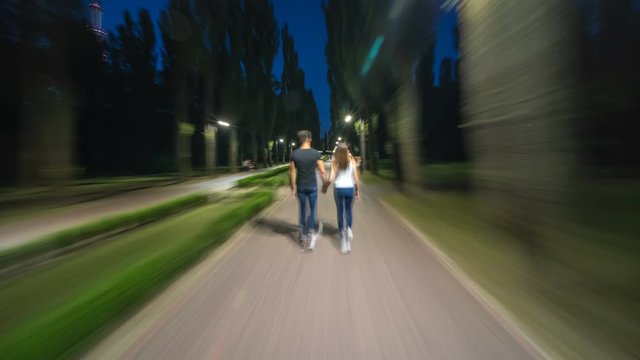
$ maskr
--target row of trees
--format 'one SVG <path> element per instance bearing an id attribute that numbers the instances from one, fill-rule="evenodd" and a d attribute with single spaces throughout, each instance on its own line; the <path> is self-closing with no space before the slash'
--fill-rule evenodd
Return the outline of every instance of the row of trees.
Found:
<path id="1" fill-rule="evenodd" d="M 418 182 L 418 165 L 422 159 L 433 161 L 457 161 L 465 159 L 461 133 L 459 129 L 459 87 L 455 61 L 449 58 L 444 60 L 441 66 L 439 86 L 435 83 L 433 73 L 435 40 L 434 25 L 439 10 L 436 1 L 403 1 L 329 0 L 323 7 L 328 34 L 328 42 L 325 50 L 329 67 L 327 76 L 331 90 L 331 110 L 334 133 L 345 133 L 353 138 L 362 126 L 369 135 L 370 146 L 368 157 L 372 160 L 374 151 L 383 156 L 393 152 L 398 178 L 412 182 Z M 365 122 L 355 124 L 355 132 L 345 130 L 344 117 L 349 114 Z M 350 19 L 359 19 L 357 26 L 348 26 Z M 377 170 L 374 161 L 371 169 Z"/>
<path id="2" fill-rule="evenodd" d="M 470 89 L 461 103 L 461 81 L 474 79 L 478 70 L 460 71 L 459 60 L 444 59 L 440 65 L 439 79 L 434 79 L 434 21 L 438 13 L 438 1 L 364 1 L 328 0 L 324 6 L 328 39 L 326 54 L 329 67 L 328 78 L 331 89 L 331 111 L 334 135 L 345 133 L 355 135 L 345 130 L 343 120 L 347 114 L 356 114 L 357 118 L 378 119 L 377 126 L 369 129 L 372 148 L 383 156 L 390 148 L 396 157 L 398 177 L 418 181 L 412 165 L 421 162 L 464 161 L 477 143 L 471 139 L 477 132 L 462 122 L 462 110 L 467 112 L 467 122 L 472 123 L 469 111 L 474 104 L 470 101 Z M 564 140 L 557 140 L 573 150 L 575 159 L 583 170 L 606 167 L 610 175 L 613 167 L 618 176 L 638 176 L 637 142 L 633 140 L 638 130 L 640 67 L 640 16 L 632 0 L 610 2 L 584 0 L 563 3 L 548 10 L 553 18 L 564 17 L 566 23 L 558 26 L 563 36 L 572 41 L 564 52 L 570 52 L 566 61 L 571 63 L 566 72 L 549 75 L 561 84 L 563 75 L 571 77 L 572 98 L 564 103 L 574 102 L 572 122 Z M 551 69 L 553 65 L 538 61 L 516 79 L 517 71 L 505 76 L 505 86 L 499 90 L 486 89 L 506 96 L 511 93 L 520 95 L 515 89 L 533 85 L 524 74 L 534 74 L 541 66 Z M 495 39 L 474 37 L 469 30 L 465 41 L 475 49 L 462 49 L 461 54 L 471 51 L 486 52 Z M 533 58 L 531 41 L 520 40 L 513 35 L 514 41 L 523 43 L 520 57 Z M 545 21 L 540 21 L 523 30 L 533 34 L 543 33 Z M 462 28 L 473 28 L 476 24 L 463 18 Z M 495 53 L 494 63 L 504 68 L 503 58 Z M 464 141 L 463 130 L 466 126 L 468 141 Z M 457 27 L 455 32 L 456 48 L 459 44 Z M 491 24 L 477 24 L 484 29 L 489 29 Z M 461 10 L 474 7 L 461 3 Z M 351 24 L 351 19 L 358 19 L 358 26 Z M 503 16 L 518 17 L 507 12 Z M 552 56 L 559 63 L 559 54 Z"/>
<path id="3" fill-rule="evenodd" d="M 85 1 L 53 0 L 45 3 L 36 1 L 11 1 L 1 5 L 0 44 L 3 54 L 13 54 L 3 58 L 2 107 L 2 181 L 27 183 L 66 179 L 79 174 L 94 175 L 168 172 L 177 171 L 187 175 L 194 168 L 212 169 L 216 165 L 236 166 L 240 160 L 250 159 L 256 162 L 271 162 L 275 138 L 293 139 L 296 130 L 303 127 L 319 133 L 320 123 L 313 93 L 305 85 L 305 75 L 299 64 L 293 38 L 286 26 L 281 30 L 275 18 L 272 2 L 259 0 L 171 0 L 158 21 L 159 35 L 148 11 L 144 9 L 134 16 L 125 11 L 122 23 L 102 41 L 98 41 L 88 26 Z M 285 68 L 280 79 L 275 77 L 272 67 L 281 42 Z M 232 127 L 215 129 L 219 119 L 231 123 Z"/>
<path id="4" fill-rule="evenodd" d="M 397 178 L 407 185 L 429 185 L 429 174 L 419 174 L 417 170 L 424 161 L 449 162 L 470 159 L 473 187 L 488 209 L 494 210 L 500 222 L 518 230 L 519 236 L 534 254 L 541 246 L 536 240 L 537 229 L 550 228 L 561 223 L 579 182 L 600 175 L 637 178 L 640 173 L 637 136 L 640 130 L 640 15 L 632 0 L 611 1 L 599 0 L 542 2 L 525 0 L 506 6 L 500 0 L 459 2 L 460 62 L 446 58 L 440 65 L 440 81 L 434 80 L 434 22 L 439 1 L 404 1 L 328 0 L 324 7 L 328 37 L 326 51 L 331 98 L 333 129 L 340 129 L 346 113 L 370 120 L 370 146 L 381 153 L 391 148 L 395 157 Z M 350 19 L 359 19 L 357 26 L 350 26 Z"/>

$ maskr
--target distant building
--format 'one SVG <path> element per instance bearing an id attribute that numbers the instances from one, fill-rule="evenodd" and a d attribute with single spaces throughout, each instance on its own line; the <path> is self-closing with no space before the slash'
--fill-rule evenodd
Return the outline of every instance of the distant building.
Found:
<path id="1" fill-rule="evenodd" d="M 89 5 L 90 23 L 91 28 L 94 33 L 99 41 L 101 42 L 105 40 L 107 35 L 106 31 L 104 31 L 102 23 L 103 8 L 102 7 L 97 0 L 93 0 Z"/>

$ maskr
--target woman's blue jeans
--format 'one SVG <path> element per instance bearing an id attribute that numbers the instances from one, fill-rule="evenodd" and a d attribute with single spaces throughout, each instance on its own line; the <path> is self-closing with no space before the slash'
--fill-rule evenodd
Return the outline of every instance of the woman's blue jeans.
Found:
<path id="1" fill-rule="evenodd" d="M 346 229 L 344 225 L 345 219 L 346 217 L 346 225 L 350 228 L 352 225 L 352 208 L 354 193 L 354 188 L 335 188 L 334 192 L 334 196 L 336 203 L 338 219 L 338 226 L 341 232 Z"/>

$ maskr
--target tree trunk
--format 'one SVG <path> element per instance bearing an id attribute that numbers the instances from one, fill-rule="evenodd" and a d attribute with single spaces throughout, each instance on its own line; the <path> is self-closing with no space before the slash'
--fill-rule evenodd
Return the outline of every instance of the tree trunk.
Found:
<path id="1" fill-rule="evenodd" d="M 183 74 L 177 72 L 174 84 L 175 84 L 174 103 L 174 120 L 176 125 L 175 154 L 175 167 L 180 177 L 188 176 L 191 172 L 191 152 L 190 139 L 193 131 L 189 131 L 188 112 L 188 88 Z"/>
<path id="2" fill-rule="evenodd" d="M 489 208 L 494 210 L 499 222 L 516 231 L 531 255 L 537 258 L 543 249 L 535 234 L 539 228 L 556 226 L 561 218 L 574 170 L 574 150 L 571 125 L 575 115 L 574 66 L 570 6 L 570 0 L 551 1 L 521 0 L 507 3 L 497 0 L 465 1 L 461 6 L 461 37 L 462 103 L 470 155 L 474 162 L 474 186 Z"/>
<path id="3" fill-rule="evenodd" d="M 399 165 L 401 174 L 401 181 L 410 185 L 419 185 L 421 181 L 419 172 L 421 143 L 419 121 L 419 108 L 417 98 L 417 92 L 412 80 L 412 63 L 406 59 L 400 66 L 399 70 L 402 75 L 399 88 L 396 96 L 398 103 L 396 118 L 397 126 L 396 139 L 398 146 L 398 152 L 396 157 L 399 161 Z"/>
<path id="4" fill-rule="evenodd" d="M 231 172 L 237 172 L 238 158 L 238 150 L 237 131 L 235 128 L 231 127 L 229 128 L 230 132 L 229 153 L 229 167 Z"/>

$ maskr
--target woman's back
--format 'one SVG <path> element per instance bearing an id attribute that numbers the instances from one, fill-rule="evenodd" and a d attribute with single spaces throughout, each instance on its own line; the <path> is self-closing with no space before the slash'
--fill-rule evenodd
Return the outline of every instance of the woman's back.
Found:
<path id="1" fill-rule="evenodd" d="M 337 164 L 335 165 L 336 173 L 334 183 L 335 188 L 354 188 L 354 181 L 353 177 L 354 169 L 353 160 L 349 157 L 348 164 L 346 168 L 342 170 L 338 168 Z"/>

